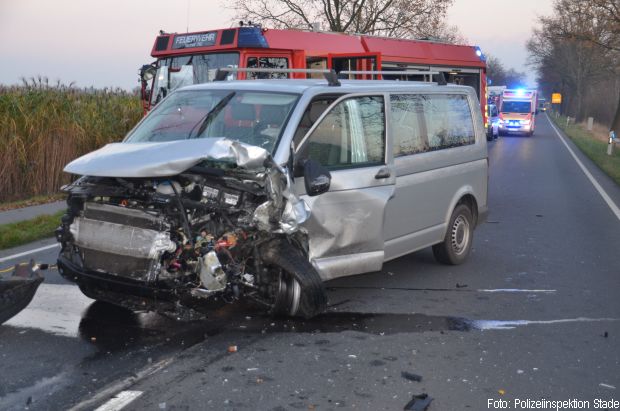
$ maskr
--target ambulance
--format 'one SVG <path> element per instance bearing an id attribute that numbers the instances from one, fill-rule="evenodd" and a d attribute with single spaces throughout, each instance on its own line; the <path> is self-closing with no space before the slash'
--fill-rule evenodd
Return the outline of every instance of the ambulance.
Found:
<path id="1" fill-rule="evenodd" d="M 499 135 L 503 135 L 513 133 L 523 134 L 529 136 L 533 136 L 535 129 L 535 121 L 537 98 L 537 90 L 515 89 L 507 89 L 502 92 L 500 104 Z"/>

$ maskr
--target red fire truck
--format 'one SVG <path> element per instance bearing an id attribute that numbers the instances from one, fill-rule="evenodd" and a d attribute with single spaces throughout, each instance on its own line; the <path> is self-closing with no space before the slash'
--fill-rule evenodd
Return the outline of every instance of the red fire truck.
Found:
<path id="1" fill-rule="evenodd" d="M 475 89 L 481 102 L 481 112 L 485 119 L 486 71 L 485 59 L 479 47 L 447 44 L 425 40 L 414 40 L 314 31 L 268 29 L 255 26 L 243 26 L 234 28 L 180 34 L 160 32 L 150 54 L 157 59 L 153 64 L 142 66 L 141 73 L 144 108 L 146 112 L 169 92 L 181 86 L 212 81 L 218 69 L 226 68 L 257 69 L 332 69 L 338 73 L 344 71 L 380 71 L 384 74 L 348 74 L 346 78 L 426 81 L 434 77 L 429 73 L 441 73 L 447 82 L 470 86 Z M 267 73 L 246 71 L 230 72 L 229 79 L 284 78 L 311 78 L 321 74 L 276 72 Z M 430 75 L 423 75 L 426 70 Z"/>

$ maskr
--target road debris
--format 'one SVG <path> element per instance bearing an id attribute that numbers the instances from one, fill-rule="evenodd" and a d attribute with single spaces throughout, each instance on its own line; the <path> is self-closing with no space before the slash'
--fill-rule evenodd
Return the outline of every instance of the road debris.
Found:
<path id="1" fill-rule="evenodd" d="M 469 285 L 465 284 L 456 283 L 456 288 L 464 288 L 469 287 L 467 286 Z"/>
<path id="2" fill-rule="evenodd" d="M 506 391 L 503 389 L 499 389 L 498 392 L 500 395 L 505 395 Z"/>
<path id="3" fill-rule="evenodd" d="M 30 302 L 39 286 L 44 279 L 40 271 L 48 268 L 48 264 L 36 264 L 32 259 L 29 263 L 15 265 L 11 275 L 5 277 L 0 273 L 0 325 L 23 310 Z M 9 270 L 2 270 L 2 272 L 11 271 Z"/>
<path id="4" fill-rule="evenodd" d="M 238 347 L 236 345 L 232 345 L 228 347 L 227 351 L 230 353 L 234 353 L 238 351 Z"/>
<path id="5" fill-rule="evenodd" d="M 604 383 L 601 383 L 598 385 L 604 388 L 612 389 L 616 389 L 616 387 L 612 385 Z"/>
<path id="6" fill-rule="evenodd" d="M 412 373 L 406 371 L 402 371 L 400 376 L 408 380 L 416 382 L 421 382 L 422 380 L 422 376 Z"/>
<path id="7" fill-rule="evenodd" d="M 404 406 L 404 411 L 425 411 L 433 400 L 433 398 L 429 396 L 425 393 L 418 395 L 413 395 L 412 400 Z"/>

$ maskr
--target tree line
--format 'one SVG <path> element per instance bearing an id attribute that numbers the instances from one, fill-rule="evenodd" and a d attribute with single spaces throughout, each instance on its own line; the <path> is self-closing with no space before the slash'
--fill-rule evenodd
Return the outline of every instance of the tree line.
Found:
<path id="1" fill-rule="evenodd" d="M 454 0 L 274 0 L 233 0 L 229 6 L 235 13 L 237 19 L 248 21 L 279 29 L 314 29 L 317 23 L 321 30 L 407 38 L 431 38 L 453 43 L 464 43 L 464 38 L 456 27 L 448 25 L 445 18 L 448 9 Z"/>
<path id="2" fill-rule="evenodd" d="M 552 15 L 540 17 L 537 26 L 527 44 L 529 62 L 537 71 L 539 87 L 546 96 L 556 91 L 562 94 L 561 112 L 582 121 L 590 115 L 619 133 L 620 126 L 620 0 L 555 0 Z"/>

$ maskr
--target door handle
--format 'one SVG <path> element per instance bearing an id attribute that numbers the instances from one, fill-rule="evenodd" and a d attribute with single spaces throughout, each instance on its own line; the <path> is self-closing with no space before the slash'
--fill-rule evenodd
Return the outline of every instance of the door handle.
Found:
<path id="1" fill-rule="evenodd" d="M 375 179 L 382 179 L 390 177 L 391 175 L 390 169 L 387 167 L 382 167 L 377 173 L 375 176 Z"/>

